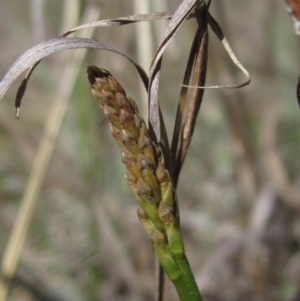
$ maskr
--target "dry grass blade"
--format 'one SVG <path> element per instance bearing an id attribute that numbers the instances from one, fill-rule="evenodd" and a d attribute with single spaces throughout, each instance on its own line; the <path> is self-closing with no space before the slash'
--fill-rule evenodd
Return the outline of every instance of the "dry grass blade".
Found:
<path id="1" fill-rule="evenodd" d="M 235 55 L 222 31 L 221 27 L 219 25 L 216 20 L 212 17 L 210 13 L 208 13 L 208 22 L 210 26 L 222 43 L 225 49 L 234 63 L 243 73 L 246 77 L 246 81 L 240 84 L 228 85 L 222 85 L 217 87 L 222 88 L 226 88 L 233 89 L 243 87 L 249 85 L 251 81 L 251 78 L 249 73 L 243 66 L 239 61 Z"/>
<path id="2" fill-rule="evenodd" d="M 228 42 L 224 35 L 222 30 L 217 21 L 213 18 L 209 12 L 208 13 L 208 22 L 210 26 L 218 38 L 219 38 L 223 45 L 226 51 L 234 63 L 242 72 L 245 76 L 247 80 L 239 84 L 221 85 L 208 86 L 190 85 L 185 85 L 183 84 L 182 86 L 191 88 L 202 89 L 234 89 L 243 87 L 249 85 L 251 81 L 251 78 L 249 73 L 239 61 L 235 55 Z"/>
<path id="3" fill-rule="evenodd" d="M 191 93 L 188 107 L 187 116 L 183 129 L 181 129 L 187 94 L 187 87 L 182 87 L 180 98 L 178 105 L 177 114 L 175 122 L 174 131 L 172 142 L 172 153 L 174 157 L 173 159 L 175 168 L 174 171 L 174 185 L 176 187 L 180 172 L 183 163 L 189 146 L 191 141 L 195 126 L 196 121 L 202 101 L 204 90 L 194 89 Z M 198 24 L 198 28 L 191 49 L 184 77 L 184 83 L 188 84 L 190 80 L 191 74 L 193 74 L 192 81 L 192 85 L 205 85 L 206 74 L 208 55 L 208 42 L 207 19 L 207 7 L 204 1 L 204 3 L 198 6 L 196 10 L 196 16 Z M 180 144 L 178 149 L 179 136 L 180 138 Z"/>
<path id="4" fill-rule="evenodd" d="M 182 125 L 182 121 L 184 113 L 186 101 L 188 90 L 187 85 L 189 84 L 192 73 L 195 57 L 197 51 L 198 41 L 197 36 L 198 38 L 199 29 L 198 27 L 190 52 L 189 57 L 186 68 L 183 81 L 184 85 L 181 90 L 180 97 L 177 108 L 177 112 L 174 127 L 171 148 L 173 163 L 174 167 L 175 165 L 177 155 L 178 145 L 178 143 L 180 138 L 180 134 Z M 174 185 L 176 186 L 176 182 Z M 175 175 L 174 178 L 176 178 Z"/>
<path id="5" fill-rule="evenodd" d="M 102 27 L 119 26 L 126 25 L 138 22 L 153 21 L 166 20 L 171 18 L 172 17 L 172 13 L 164 12 L 160 12 L 162 13 L 140 14 L 134 15 L 126 17 L 123 17 L 115 19 L 102 20 L 93 22 L 86 24 L 81 25 L 74 28 L 61 35 L 61 37 L 65 37 L 79 30 L 95 27 Z"/>
<path id="6" fill-rule="evenodd" d="M 30 67 L 33 66 L 22 83 L 17 94 L 16 103 L 18 105 L 20 105 L 22 97 L 25 91 L 27 83 L 33 70 L 40 61 L 42 59 L 54 53 L 59 52 L 65 50 L 83 48 L 100 49 L 109 51 L 114 52 L 123 56 L 127 58 L 136 68 L 146 88 L 148 87 L 148 77 L 146 73 L 140 65 L 136 63 L 133 59 L 121 50 L 110 45 L 99 42 L 95 40 L 82 38 L 57 38 L 44 42 L 30 49 L 17 59 L 6 74 L 3 79 L 0 83 L 0 99 L 2 99 L 7 90 L 20 74 Z M 16 114 L 18 114 L 18 106 L 17 109 Z"/>
<path id="7" fill-rule="evenodd" d="M 229 45 L 220 27 L 210 14 L 208 10 L 211 1 L 198 3 L 195 15 L 199 25 L 191 50 L 184 77 L 177 113 L 172 141 L 172 151 L 174 166 L 174 185 L 176 187 L 182 165 L 184 160 L 193 135 L 196 120 L 201 104 L 204 91 L 205 88 L 228 88 L 232 89 L 242 87 L 250 83 L 250 76 L 248 72 L 238 60 Z M 247 80 L 240 84 L 212 86 L 205 86 L 206 70 L 207 66 L 208 52 L 207 48 L 208 44 L 208 39 L 207 24 L 209 24 L 217 36 L 221 41 L 232 60 L 235 64 L 246 76 Z M 186 101 L 188 88 L 194 88 L 190 96 L 190 100 L 187 112 L 187 117 L 182 130 L 182 121 L 186 104 Z M 193 78 L 190 84 L 190 79 L 193 72 Z M 151 77 L 150 79 L 150 88 L 151 86 Z"/>
<path id="8" fill-rule="evenodd" d="M 165 127 L 163 121 L 161 117 L 159 104 L 158 99 L 159 77 L 160 73 L 162 56 L 169 42 L 179 29 L 183 22 L 186 20 L 190 13 L 197 4 L 203 2 L 203 0 L 184 0 L 173 15 L 163 35 L 150 67 L 149 98 L 149 125 L 151 133 L 156 138 L 157 142 L 161 144 L 165 157 L 169 156 L 170 152 L 169 153 L 168 139 L 166 133 Z M 167 162 L 167 165 L 170 169 L 170 163 Z"/>
<path id="9" fill-rule="evenodd" d="M 156 53 L 153 59 L 150 70 L 150 74 L 152 77 L 152 74 L 156 68 L 157 65 L 162 56 L 165 49 L 172 38 L 176 33 L 179 29 L 182 24 L 188 17 L 190 13 L 197 4 L 200 4 L 204 2 L 204 0 L 184 0 L 173 15 L 169 23 L 169 24 L 164 32 L 159 45 Z"/>
<path id="10" fill-rule="evenodd" d="M 134 64 L 138 71 L 146 88 L 148 87 L 148 78 L 144 70 L 128 56 L 124 52 L 109 45 L 106 45 L 96 41 L 90 40 L 93 46 L 86 44 L 84 45 L 83 39 L 80 43 L 81 45 L 75 44 L 78 42 L 72 41 L 69 37 L 65 42 L 64 40 L 67 36 L 79 30 L 98 27 L 120 26 L 143 21 L 153 21 L 170 19 L 172 15 L 171 13 L 163 12 L 162 13 L 142 14 L 119 18 L 92 22 L 78 26 L 66 32 L 59 37 L 40 44 L 32 48 L 19 57 L 4 77 L 0 84 L 0 98 L 1 100 L 9 87 L 23 71 L 30 67 L 30 69 L 22 83 L 18 91 L 16 101 L 16 108 L 20 107 L 21 100 L 25 92 L 28 80 L 36 67 L 44 57 L 59 51 L 78 48 L 97 48 L 112 51 L 122 55 L 126 57 Z M 16 115 L 18 118 L 19 111 L 17 108 Z M 31 61 L 31 65 L 27 63 Z M 95 43 L 99 44 L 97 47 Z"/>

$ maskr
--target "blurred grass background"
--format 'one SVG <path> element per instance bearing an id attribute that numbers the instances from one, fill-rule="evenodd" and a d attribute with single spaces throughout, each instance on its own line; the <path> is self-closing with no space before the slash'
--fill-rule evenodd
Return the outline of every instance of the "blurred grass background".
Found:
<path id="1" fill-rule="evenodd" d="M 180 180 L 178 189 L 182 226 L 188 257 L 206 301 L 232 301 L 289 300 L 299 292 L 300 280 L 300 216 L 300 113 L 295 94 L 296 81 L 300 72 L 299 55 L 299 38 L 295 35 L 283 1 L 229 1 L 213 0 L 211 11 L 222 27 L 237 56 L 250 72 L 252 79 L 251 85 L 239 90 L 206 90 L 194 137 Z M 152 300 L 154 278 L 152 249 L 136 217 L 136 205 L 124 181 L 124 168 L 121 163 L 118 149 L 110 135 L 107 123 L 92 97 L 86 75 L 86 66 L 93 64 L 107 69 L 122 83 L 127 93 L 139 103 L 144 112 L 146 97 L 134 68 L 122 57 L 102 51 L 89 51 L 80 65 L 67 54 L 57 54 L 45 59 L 32 76 L 23 102 L 20 121 L 14 119 L 14 97 L 21 79 L 8 92 L 0 107 L 0 255 L 2 256 L 15 221 L 34 162 L 39 144 L 44 135 L 44 125 L 58 94 L 58 87 L 67 63 L 70 68 L 81 67 L 71 94 L 50 162 L 37 197 L 37 205 L 22 254 L 16 278 L 8 300 Z M 17 57 L 29 48 L 42 41 L 60 35 L 68 24 L 75 22 L 71 27 L 81 23 L 85 11 L 91 6 L 99 13 L 100 20 L 135 14 L 141 8 L 139 0 L 67 1 L 23 0 L 1 0 L 0 5 L 0 72 L 1 78 Z M 171 135 L 180 87 L 189 50 L 196 27 L 195 20 L 186 22 L 164 54 L 160 99 L 169 134 Z M 133 57 L 140 60 L 146 70 L 167 22 L 163 21 L 138 31 L 136 25 L 96 29 L 94 38 L 121 48 Z M 210 39 L 208 84 L 227 84 L 243 80 L 212 33 Z M 177 0 L 150 0 L 148 11 L 174 11 L 181 1 Z M 140 35 L 146 30 L 151 32 L 151 40 L 144 50 Z M 166 300 L 177 300 L 172 287 L 167 283 Z M 89 32 L 83 31 L 77 35 L 85 37 Z M 76 10 L 66 9 L 68 3 Z"/>

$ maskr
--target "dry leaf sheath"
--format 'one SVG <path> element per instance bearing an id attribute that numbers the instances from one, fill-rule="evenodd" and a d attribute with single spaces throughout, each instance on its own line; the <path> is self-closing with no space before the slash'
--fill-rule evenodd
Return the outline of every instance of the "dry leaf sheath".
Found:
<path id="1" fill-rule="evenodd" d="M 164 158 L 161 149 L 151 141 L 146 125 L 139 113 L 136 103 L 129 97 L 127 97 L 125 92 L 120 83 L 106 70 L 94 66 L 87 67 L 88 78 L 92 87 L 92 93 L 98 101 L 100 106 L 110 123 L 111 132 L 120 147 L 122 160 L 126 167 L 126 176 L 127 182 L 139 205 L 138 216 L 155 250 L 160 263 L 169 278 L 174 284 L 181 300 L 198 301 L 202 299 L 185 255 L 184 247 L 179 225 L 179 218 L 175 211 L 175 195 L 172 182 L 169 174 L 165 166 Z"/>

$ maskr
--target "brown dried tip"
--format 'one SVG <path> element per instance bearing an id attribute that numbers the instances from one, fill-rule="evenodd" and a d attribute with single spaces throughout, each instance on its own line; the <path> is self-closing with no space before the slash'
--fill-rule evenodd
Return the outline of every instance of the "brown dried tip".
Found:
<path id="1" fill-rule="evenodd" d="M 96 78 L 100 78 L 112 76 L 110 72 L 105 69 L 101 68 L 96 67 L 98 66 L 92 65 L 90 66 L 88 66 L 87 69 L 88 78 L 92 86 L 95 83 L 96 79 Z"/>
<path id="2" fill-rule="evenodd" d="M 27 80 L 28 80 L 27 78 L 23 80 L 19 88 L 18 89 L 17 94 L 15 100 L 15 116 L 18 120 L 20 115 L 20 110 L 21 102 L 25 92 L 27 85 Z"/>

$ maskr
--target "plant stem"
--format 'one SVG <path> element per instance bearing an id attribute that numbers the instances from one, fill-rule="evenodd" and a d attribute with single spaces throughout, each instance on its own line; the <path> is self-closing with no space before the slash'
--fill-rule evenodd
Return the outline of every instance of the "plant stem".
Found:
<path id="1" fill-rule="evenodd" d="M 175 287 L 177 291 L 180 301 L 203 301 L 203 300 L 197 285 L 193 274 L 190 267 L 189 263 L 185 254 L 179 258 L 173 257 L 181 272 L 181 277 L 175 281 L 173 281 Z"/>

